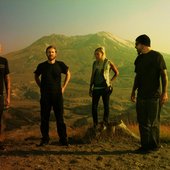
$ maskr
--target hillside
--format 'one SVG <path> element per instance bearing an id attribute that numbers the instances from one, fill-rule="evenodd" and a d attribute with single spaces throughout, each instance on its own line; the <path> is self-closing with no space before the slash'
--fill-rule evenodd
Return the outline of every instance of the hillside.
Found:
<path id="1" fill-rule="evenodd" d="M 24 49 L 5 55 L 9 60 L 12 83 L 12 94 L 11 109 L 4 111 L 3 121 L 3 125 L 5 144 L 4 146 L 5 150 L 0 150 L 0 169 L 7 170 L 16 170 L 20 169 L 37 170 L 62 169 L 74 170 L 91 169 L 95 170 L 99 169 L 104 170 L 117 169 L 121 170 L 128 169 L 170 169 L 170 137 L 169 133 L 170 107 L 170 102 L 163 107 L 161 118 L 162 124 L 161 129 L 161 140 L 162 148 L 157 152 L 152 152 L 148 154 L 138 154 L 134 151 L 139 147 L 139 141 L 130 137 L 120 131 L 116 131 L 116 127 L 107 128 L 107 130 L 100 133 L 93 134 L 92 126 L 91 105 L 91 99 L 88 95 L 90 74 L 91 74 L 91 66 L 94 59 L 93 55 L 94 49 L 100 46 L 105 46 L 107 57 L 116 64 L 120 72 L 120 76 L 114 83 L 114 88 L 110 104 L 110 118 L 111 122 L 116 122 L 116 120 L 123 120 L 131 132 L 134 132 L 137 136 L 139 133 L 136 123 L 135 105 L 130 102 L 130 96 L 134 75 L 134 61 L 136 56 L 136 52 L 133 43 L 122 39 L 105 32 L 101 32 L 94 34 L 79 36 L 52 35 L 43 37 Z M 61 147 L 58 142 L 59 138 L 56 134 L 56 125 L 54 113 L 50 115 L 50 144 L 44 147 L 36 147 L 40 139 L 39 122 L 40 124 L 39 90 L 34 81 L 33 72 L 38 64 L 47 59 L 44 52 L 46 47 L 51 44 L 56 45 L 58 49 L 58 60 L 63 60 L 70 68 L 72 75 L 71 81 L 64 95 L 64 116 L 67 127 L 68 139 L 71 146 L 65 147 Z M 99 121 L 102 121 L 103 112 L 103 108 L 100 101 L 99 110 Z M 164 54 L 169 69 L 170 64 L 170 55 Z"/>
<path id="2" fill-rule="evenodd" d="M 29 46 L 19 51 L 14 52 L 6 55 L 9 60 L 12 79 L 12 95 L 14 99 L 39 99 L 39 90 L 35 84 L 33 77 L 33 72 L 38 64 L 47 59 L 44 52 L 47 46 L 52 44 L 56 46 L 58 50 L 58 60 L 64 61 L 70 68 L 72 74 L 72 78 L 67 90 L 65 94 L 65 104 L 69 105 L 69 100 L 73 101 L 76 100 L 76 109 L 80 112 L 84 111 L 85 113 L 90 111 L 89 107 L 91 102 L 91 100 L 88 96 L 89 81 L 91 72 L 91 66 L 94 59 L 93 55 L 94 49 L 100 46 L 105 46 L 106 50 L 107 57 L 114 62 L 117 66 L 120 72 L 119 78 L 115 81 L 114 85 L 114 89 L 113 93 L 111 97 L 111 116 L 123 114 L 127 115 L 127 117 L 134 117 L 131 115 L 135 115 L 135 111 L 134 106 L 129 100 L 131 89 L 133 83 L 134 71 L 134 65 L 133 65 L 136 55 L 136 51 L 132 42 L 125 40 L 106 32 L 98 32 L 100 33 L 78 36 L 72 36 L 58 35 L 54 34 L 47 36 L 41 38 Z M 170 111 L 170 104 L 168 103 L 165 107 L 163 111 L 164 115 L 163 119 L 166 120 L 169 116 L 168 112 Z M 168 68 L 170 65 L 170 55 L 164 54 Z"/>

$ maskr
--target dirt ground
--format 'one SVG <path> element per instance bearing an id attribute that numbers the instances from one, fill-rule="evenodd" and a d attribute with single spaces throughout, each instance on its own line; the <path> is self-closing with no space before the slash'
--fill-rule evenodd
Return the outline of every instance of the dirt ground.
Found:
<path id="1" fill-rule="evenodd" d="M 123 139 L 118 137 L 114 140 L 105 142 L 102 140 L 97 142 L 87 143 L 82 143 L 82 141 L 75 141 L 70 139 L 70 143 L 71 143 L 68 147 L 59 145 L 57 137 L 55 137 L 55 133 L 53 130 L 51 133 L 51 140 L 49 145 L 42 147 L 38 147 L 35 145 L 39 143 L 39 129 L 38 125 L 31 126 L 23 127 L 18 130 L 8 132 L 5 136 L 5 150 L 0 152 L 0 169 L 3 170 L 83 170 L 99 170 L 97 169 L 106 170 L 116 170 L 130 169 L 134 170 L 141 169 L 155 169 L 153 170 L 162 169 L 170 169 L 170 144 L 162 143 L 163 148 L 158 151 L 147 154 L 138 154 L 133 151 L 139 147 L 139 142 L 129 139 Z M 76 133 L 73 129 L 69 129 L 69 135 Z"/>
<path id="2" fill-rule="evenodd" d="M 37 103 L 33 104 L 31 107 L 26 103 L 12 110 L 10 114 L 6 114 L 6 130 L 4 133 L 4 138 L 5 150 L 0 150 L 0 170 L 139 170 L 151 170 L 170 169 L 170 141 L 162 141 L 162 147 L 159 151 L 146 154 L 137 154 L 135 151 L 140 145 L 139 141 L 122 135 L 114 135 L 110 134 L 109 138 L 102 137 L 95 140 L 87 141 L 88 136 L 83 136 L 89 129 L 90 125 L 86 119 L 81 119 L 81 122 L 76 121 L 79 115 L 69 113 L 65 118 L 67 126 L 67 129 L 70 146 L 60 146 L 58 142 L 58 137 L 56 133 L 56 128 L 55 121 L 50 121 L 50 144 L 43 147 L 39 147 L 35 146 L 40 142 L 39 117 L 39 109 Z"/>

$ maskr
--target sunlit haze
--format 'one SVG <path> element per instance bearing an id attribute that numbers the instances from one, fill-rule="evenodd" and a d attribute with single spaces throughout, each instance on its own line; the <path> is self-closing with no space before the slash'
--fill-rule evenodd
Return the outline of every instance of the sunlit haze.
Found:
<path id="1" fill-rule="evenodd" d="M 2 53 L 6 53 L 24 48 L 43 36 L 53 34 L 77 35 L 81 35 L 103 31 L 109 32 L 124 39 L 134 41 L 137 36 L 144 33 L 150 36 L 153 48 L 158 51 L 170 53 L 169 43 L 170 39 L 169 33 L 170 27 L 170 0 L 120 0 L 47 0 L 0 0 L 0 42 L 4 48 Z"/>

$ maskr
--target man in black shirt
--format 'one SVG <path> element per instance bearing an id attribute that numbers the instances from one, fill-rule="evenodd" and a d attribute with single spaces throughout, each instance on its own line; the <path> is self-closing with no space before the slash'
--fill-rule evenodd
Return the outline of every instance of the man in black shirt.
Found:
<path id="1" fill-rule="evenodd" d="M 68 83 L 70 79 L 70 72 L 68 68 L 64 63 L 60 61 L 56 61 L 57 52 L 55 47 L 54 46 L 50 46 L 46 48 L 46 53 L 48 60 L 38 65 L 38 66 L 34 73 L 35 73 L 35 80 L 38 86 L 40 87 L 41 97 L 40 103 L 41 107 L 41 125 L 40 127 L 42 135 L 42 139 L 39 145 L 40 146 L 47 145 L 49 142 L 49 120 L 51 108 L 53 107 L 54 112 L 56 119 L 58 135 L 59 135 L 61 145 L 68 145 L 67 139 L 66 126 L 64 122 L 63 115 L 63 94 Z M 61 86 L 61 75 L 62 73 L 66 75 L 64 83 L 62 87 Z M 41 80 L 40 78 L 41 75 Z"/>
<path id="2" fill-rule="evenodd" d="M 136 107 L 137 115 L 137 119 L 139 123 L 139 127 L 141 139 L 141 147 L 137 150 L 142 152 L 144 151 L 146 152 L 154 150 L 158 150 L 160 147 L 160 115 L 161 107 L 168 99 L 167 89 L 168 87 L 168 81 L 167 70 L 165 62 L 162 55 L 158 52 L 151 50 L 150 45 L 151 44 L 150 39 L 146 34 L 139 36 L 136 40 L 136 48 L 138 53 L 138 57 L 135 61 L 135 68 L 136 76 L 134 81 L 134 85 L 132 91 L 131 98 L 132 102 L 135 102 L 135 92 L 137 89 L 137 98 Z M 160 77 L 162 81 L 162 89 L 160 89 Z"/>
<path id="3" fill-rule="evenodd" d="M 9 70 L 8 63 L 7 59 L 6 59 L 2 57 L 0 57 L 0 135 L 1 137 L 2 120 L 2 116 L 4 108 L 4 84 L 5 86 L 6 92 L 5 103 L 5 107 L 8 108 L 10 104 L 10 81 Z M 0 143 L 0 149 L 3 149 L 3 146 L 1 142 Z M 0 50 L 1 52 L 1 48 L 0 46 Z"/>

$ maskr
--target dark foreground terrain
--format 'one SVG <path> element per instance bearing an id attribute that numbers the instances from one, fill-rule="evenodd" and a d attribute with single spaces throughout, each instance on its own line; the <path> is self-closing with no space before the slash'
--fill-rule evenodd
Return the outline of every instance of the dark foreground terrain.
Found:
<path id="1" fill-rule="evenodd" d="M 39 123 L 39 109 L 37 103 L 25 103 L 21 102 L 18 106 L 14 104 L 10 111 L 4 113 L 4 130 L 5 150 L 0 152 L 0 170 L 72 170 L 112 170 L 117 169 L 119 170 L 124 169 L 131 170 L 145 169 L 149 170 L 166 169 L 170 169 L 170 141 L 169 139 L 162 141 L 163 148 L 156 152 L 152 152 L 148 154 L 138 154 L 133 151 L 139 147 L 139 141 L 130 137 L 119 134 L 116 135 L 111 133 L 98 137 L 94 136 L 89 133 L 89 127 L 91 127 L 91 118 L 84 115 L 69 113 L 69 109 L 67 107 L 66 112 L 65 119 L 68 126 L 67 130 L 68 132 L 70 146 L 67 147 L 58 145 L 58 137 L 56 134 L 54 116 L 51 117 L 50 132 L 51 140 L 49 145 L 44 147 L 36 147 L 40 140 Z M 88 135 L 91 135 L 91 139 L 88 141 Z"/>

